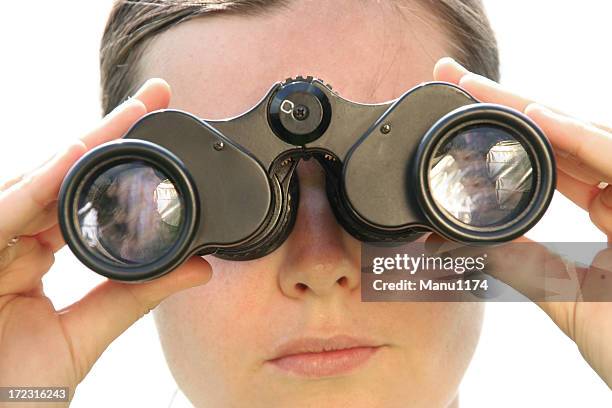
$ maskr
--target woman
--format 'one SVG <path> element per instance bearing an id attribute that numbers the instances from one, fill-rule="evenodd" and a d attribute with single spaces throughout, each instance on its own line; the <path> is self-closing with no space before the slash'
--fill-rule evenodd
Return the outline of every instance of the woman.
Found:
<path id="1" fill-rule="evenodd" d="M 601 191 L 595 186 L 612 178 L 612 169 L 602 153 L 612 151 L 609 131 L 544 109 L 443 57 L 450 54 L 473 71 L 497 80 L 497 54 L 494 39 L 479 3 L 473 0 L 436 2 L 409 0 L 383 2 L 246 0 L 231 2 L 117 2 L 101 47 L 105 112 L 109 112 L 146 78 L 165 78 L 149 81 L 110 114 L 93 131 L 32 173 L 4 185 L 0 202 L 0 300 L 0 385 L 69 386 L 72 392 L 107 346 L 137 319 L 166 299 L 155 312 L 167 360 L 180 387 L 196 407 L 254 406 L 457 407 L 457 389 L 476 345 L 482 320 L 482 304 L 425 303 L 360 303 L 359 244 L 336 223 L 328 204 L 321 170 L 312 162 L 300 163 L 301 202 L 294 231 L 281 248 L 264 258 L 247 262 L 230 262 L 211 257 L 190 259 L 183 267 L 158 280 L 136 286 L 107 281 L 66 310 L 55 311 L 42 291 L 41 278 L 53 262 L 53 253 L 64 245 L 57 226 L 54 204 L 58 188 L 69 167 L 87 150 L 120 136 L 146 112 L 172 106 L 211 119 L 234 116 L 254 105 L 273 82 L 302 73 L 323 78 L 348 99 L 370 103 L 391 100 L 420 82 L 434 79 L 457 83 L 482 101 L 501 103 L 526 112 L 545 130 L 558 152 L 570 158 L 559 160 L 559 190 L 590 213 L 594 223 L 606 233 L 612 230 L 610 188 Z M 586 359 L 608 384 L 612 383 L 611 310 L 608 304 L 540 304 L 578 346 Z M 360 364 L 342 365 L 346 359 Z"/>

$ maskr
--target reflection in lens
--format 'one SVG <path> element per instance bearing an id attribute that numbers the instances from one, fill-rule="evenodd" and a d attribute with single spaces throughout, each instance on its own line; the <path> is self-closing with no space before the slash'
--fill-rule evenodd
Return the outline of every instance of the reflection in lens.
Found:
<path id="1" fill-rule="evenodd" d="M 476 127 L 461 132 L 445 141 L 433 155 L 430 166 L 429 177 L 430 188 L 436 204 L 461 222 L 476 227 L 485 227 L 497 225 L 510 221 L 521 213 L 528 203 L 533 188 L 532 165 L 528 153 L 519 142 L 504 130 L 494 127 Z"/>
<path id="2" fill-rule="evenodd" d="M 135 161 L 117 165 L 103 172 L 87 184 L 83 189 L 78 203 L 79 207 L 78 216 L 82 240 L 100 256 L 124 264 L 138 263 L 143 264 L 150 263 L 164 256 L 175 243 L 181 229 L 184 215 L 184 206 L 182 198 L 166 175 L 150 165 L 140 161 Z"/>

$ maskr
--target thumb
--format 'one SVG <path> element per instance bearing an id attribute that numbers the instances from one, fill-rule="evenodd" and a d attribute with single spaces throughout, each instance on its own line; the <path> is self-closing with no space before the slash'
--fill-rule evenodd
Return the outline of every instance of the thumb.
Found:
<path id="1" fill-rule="evenodd" d="M 149 282 L 136 284 L 108 280 L 97 286 L 83 298 L 72 305 L 58 312 L 65 331 L 66 339 L 71 349 L 74 368 L 78 382 L 82 380 L 106 348 L 131 325 L 154 308 L 168 296 L 185 289 L 205 284 L 210 280 L 212 273 L 210 264 L 200 257 L 194 256 L 171 273 Z"/>

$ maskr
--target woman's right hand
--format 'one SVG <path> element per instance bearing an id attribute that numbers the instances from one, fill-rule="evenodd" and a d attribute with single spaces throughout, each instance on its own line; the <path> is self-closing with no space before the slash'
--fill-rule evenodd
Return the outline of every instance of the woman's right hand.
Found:
<path id="1" fill-rule="evenodd" d="M 60 186 L 68 170 L 84 153 L 98 145 L 120 137 L 140 118 L 148 112 L 168 107 L 170 88 L 163 80 L 149 80 L 135 95 L 112 112 L 92 131 L 31 173 L 10 181 L 0 187 L 0 386 L 11 387 L 69 387 L 71 400 L 75 389 L 110 343 L 135 322 L 168 296 L 183 289 L 207 283 L 211 276 L 210 265 L 200 257 L 194 257 L 172 273 L 150 282 L 137 284 L 123 283 L 109 280 L 102 283 L 74 304 L 57 311 L 43 290 L 42 278 L 54 263 L 54 254 L 65 245 L 58 225 L 56 204 Z M 13 237 L 21 237 L 14 246 L 9 246 Z M 70 403 L 63 403 L 49 406 L 66 406 Z"/>

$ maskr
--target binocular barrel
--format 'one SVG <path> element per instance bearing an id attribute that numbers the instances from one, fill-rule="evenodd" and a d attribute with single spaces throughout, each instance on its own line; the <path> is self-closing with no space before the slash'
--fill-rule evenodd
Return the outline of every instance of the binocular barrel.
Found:
<path id="1" fill-rule="evenodd" d="M 339 224 L 360 241 L 393 243 L 413 240 L 429 230 L 449 239 L 473 245 L 488 245 L 512 240 L 524 234 L 540 219 L 550 204 L 555 188 L 555 164 L 551 146 L 542 131 L 524 114 L 500 105 L 480 103 L 455 85 L 434 82 L 419 85 L 395 100 L 381 104 L 361 104 L 344 99 L 319 79 L 299 77 L 275 84 L 257 105 L 238 117 L 216 121 L 200 119 L 186 112 L 171 110 L 156 111 L 140 119 L 121 139 L 95 148 L 79 160 L 67 174 L 60 192 L 59 217 L 61 230 L 70 248 L 85 265 L 108 278 L 126 281 L 146 281 L 170 272 L 191 256 L 209 254 L 238 261 L 262 257 L 276 249 L 291 233 L 300 199 L 296 168 L 301 159 L 316 158 L 325 170 L 327 196 Z"/>

